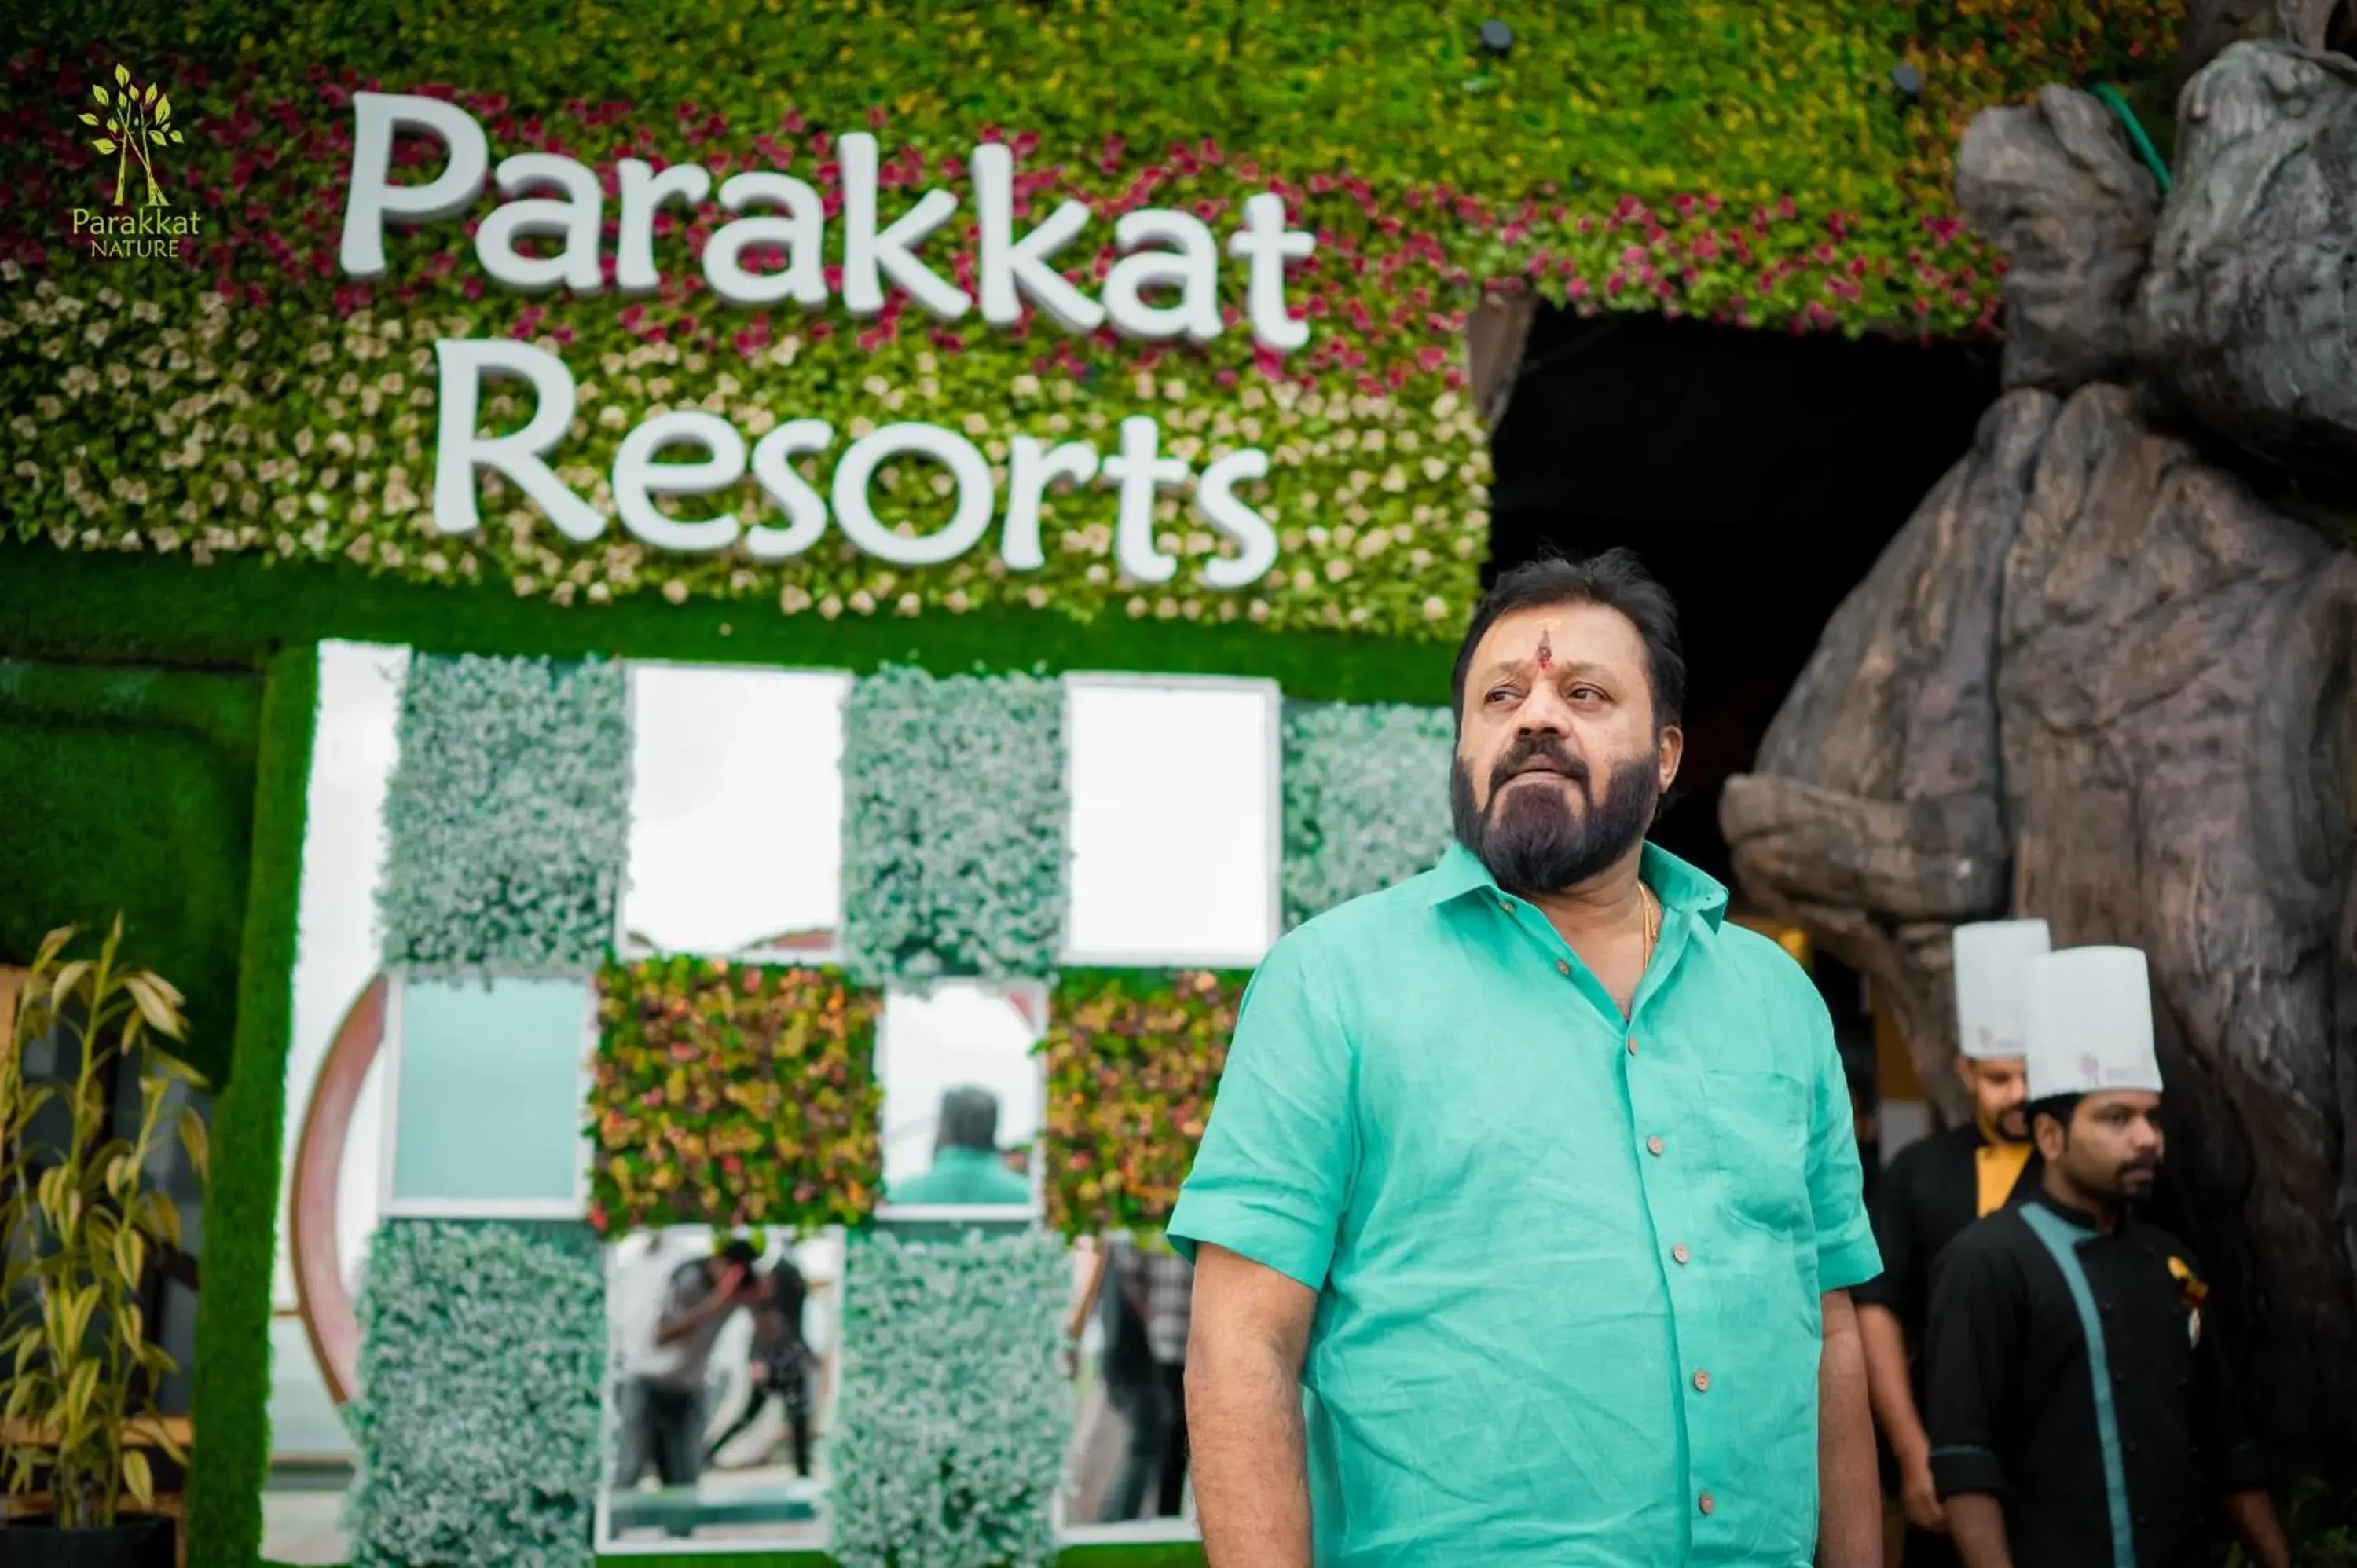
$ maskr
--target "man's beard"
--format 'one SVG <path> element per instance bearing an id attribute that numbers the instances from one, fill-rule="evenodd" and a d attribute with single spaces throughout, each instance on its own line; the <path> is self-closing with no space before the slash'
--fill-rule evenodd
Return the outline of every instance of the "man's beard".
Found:
<path id="1" fill-rule="evenodd" d="M 1452 768 L 1451 805 L 1456 837 L 1483 863 L 1501 887 L 1527 893 L 1553 893 L 1587 881 L 1617 862 L 1641 841 L 1655 814 L 1661 790 L 1651 757 L 1631 758 L 1614 764 L 1599 800 L 1588 767 L 1551 738 L 1534 736 L 1516 745 L 1493 767 L 1487 809 L 1476 808 L 1469 768 L 1460 755 Z M 1505 786 L 1526 766 L 1541 757 L 1552 763 L 1586 799 L 1586 810 L 1575 813 L 1563 796 L 1549 790 L 1509 791 Z"/>

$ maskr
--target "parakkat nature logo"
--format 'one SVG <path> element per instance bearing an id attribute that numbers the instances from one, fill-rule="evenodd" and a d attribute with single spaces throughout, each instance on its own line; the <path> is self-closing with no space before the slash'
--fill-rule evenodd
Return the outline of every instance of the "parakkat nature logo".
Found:
<path id="1" fill-rule="evenodd" d="M 107 212 L 76 207 L 72 213 L 74 235 L 91 239 L 92 254 L 102 257 L 167 257 L 178 255 L 179 241 L 201 231 L 200 214 L 166 211 L 171 200 L 156 176 L 159 148 L 185 144 L 184 134 L 172 125 L 172 105 L 161 83 L 137 84 L 126 66 L 115 66 L 113 90 L 100 82 L 90 89 L 100 113 L 83 110 L 78 118 L 99 134 L 91 144 L 97 152 L 116 158 L 113 204 L 118 210 L 128 206 L 129 182 L 135 162 L 144 185 L 144 199 L 135 210 Z"/>

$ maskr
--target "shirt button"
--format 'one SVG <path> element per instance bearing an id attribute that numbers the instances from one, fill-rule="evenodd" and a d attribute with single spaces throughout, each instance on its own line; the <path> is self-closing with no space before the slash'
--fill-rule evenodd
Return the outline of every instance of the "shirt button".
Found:
<path id="1" fill-rule="evenodd" d="M 1513 902 L 1511 898 L 1501 897 L 1499 900 L 1499 906 L 1501 909 L 1511 912 L 1514 908 Z"/>
<path id="2" fill-rule="evenodd" d="M 1698 1392 L 1706 1392 L 1710 1386 L 1710 1376 L 1706 1369 L 1697 1369 L 1693 1378 L 1693 1385 Z"/>
<path id="3" fill-rule="evenodd" d="M 1663 1139 L 1657 1135 L 1647 1139 L 1646 1148 L 1652 1155 L 1659 1156 L 1663 1154 L 1665 1146 Z"/>
<path id="4" fill-rule="evenodd" d="M 1674 1261 L 1681 1265 L 1688 1264 L 1691 1255 L 1689 1250 L 1684 1244 L 1676 1244 L 1672 1251 Z"/>
<path id="5" fill-rule="evenodd" d="M 1571 972 L 1571 967 L 1567 961 L 1559 961 L 1555 963 L 1555 967 L 1559 974 L 1568 976 Z"/>
<path id="6" fill-rule="evenodd" d="M 1715 1513 L 1716 1502 L 1713 1493 L 1705 1489 L 1699 1496 L 1698 1506 L 1700 1512 L 1706 1516 Z"/>
<path id="7" fill-rule="evenodd" d="M 1631 1034 L 1627 1040 L 1627 1050 L 1629 1054 L 1633 1055 L 1638 1054 L 1639 1047 L 1637 1037 Z"/>

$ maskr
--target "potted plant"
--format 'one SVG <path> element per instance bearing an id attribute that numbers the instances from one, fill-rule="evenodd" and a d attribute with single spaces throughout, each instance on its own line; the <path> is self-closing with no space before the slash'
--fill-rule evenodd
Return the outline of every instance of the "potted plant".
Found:
<path id="1" fill-rule="evenodd" d="M 156 1414 L 153 1390 L 176 1363 L 148 1335 L 137 1296 L 154 1250 L 180 1243 L 178 1210 L 166 1194 L 145 1184 L 150 1155 L 176 1137 L 201 1179 L 208 1151 L 202 1121 L 188 1107 L 166 1124 L 170 1085 L 202 1079 L 156 1043 L 184 1036 L 179 993 L 156 974 L 120 964 L 121 917 L 94 958 L 69 956 L 76 928 L 53 930 L 41 944 L 0 1053 L 0 1380 L 8 1391 L 0 1413 L 0 1455 L 11 1497 L 47 1488 L 51 1510 L 0 1528 L 0 1556 L 16 1568 L 173 1568 L 176 1539 L 170 1520 L 153 1515 L 154 1477 L 138 1436 L 185 1466 L 188 1456 Z M 48 1036 L 76 1069 L 71 1085 L 26 1083 L 25 1049 Z M 111 1062 L 135 1071 L 141 1104 L 135 1135 L 119 1135 L 108 1090 Z"/>

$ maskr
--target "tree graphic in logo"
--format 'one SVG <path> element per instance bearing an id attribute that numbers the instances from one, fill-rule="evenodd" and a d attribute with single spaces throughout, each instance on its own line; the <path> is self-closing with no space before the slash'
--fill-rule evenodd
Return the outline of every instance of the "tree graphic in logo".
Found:
<path id="1" fill-rule="evenodd" d="M 117 155 L 118 162 L 113 204 L 124 206 L 124 187 L 130 159 L 135 157 L 142 167 L 145 188 L 145 206 L 171 205 L 155 178 L 154 150 L 159 144 L 181 145 L 183 134 L 170 127 L 171 105 L 158 84 L 151 83 L 144 88 L 134 82 L 126 67 L 118 63 L 114 73 L 117 91 L 111 94 L 103 84 L 92 84 L 92 95 L 107 117 L 85 112 L 79 115 L 83 124 L 104 132 L 92 144 L 98 153 Z"/>

